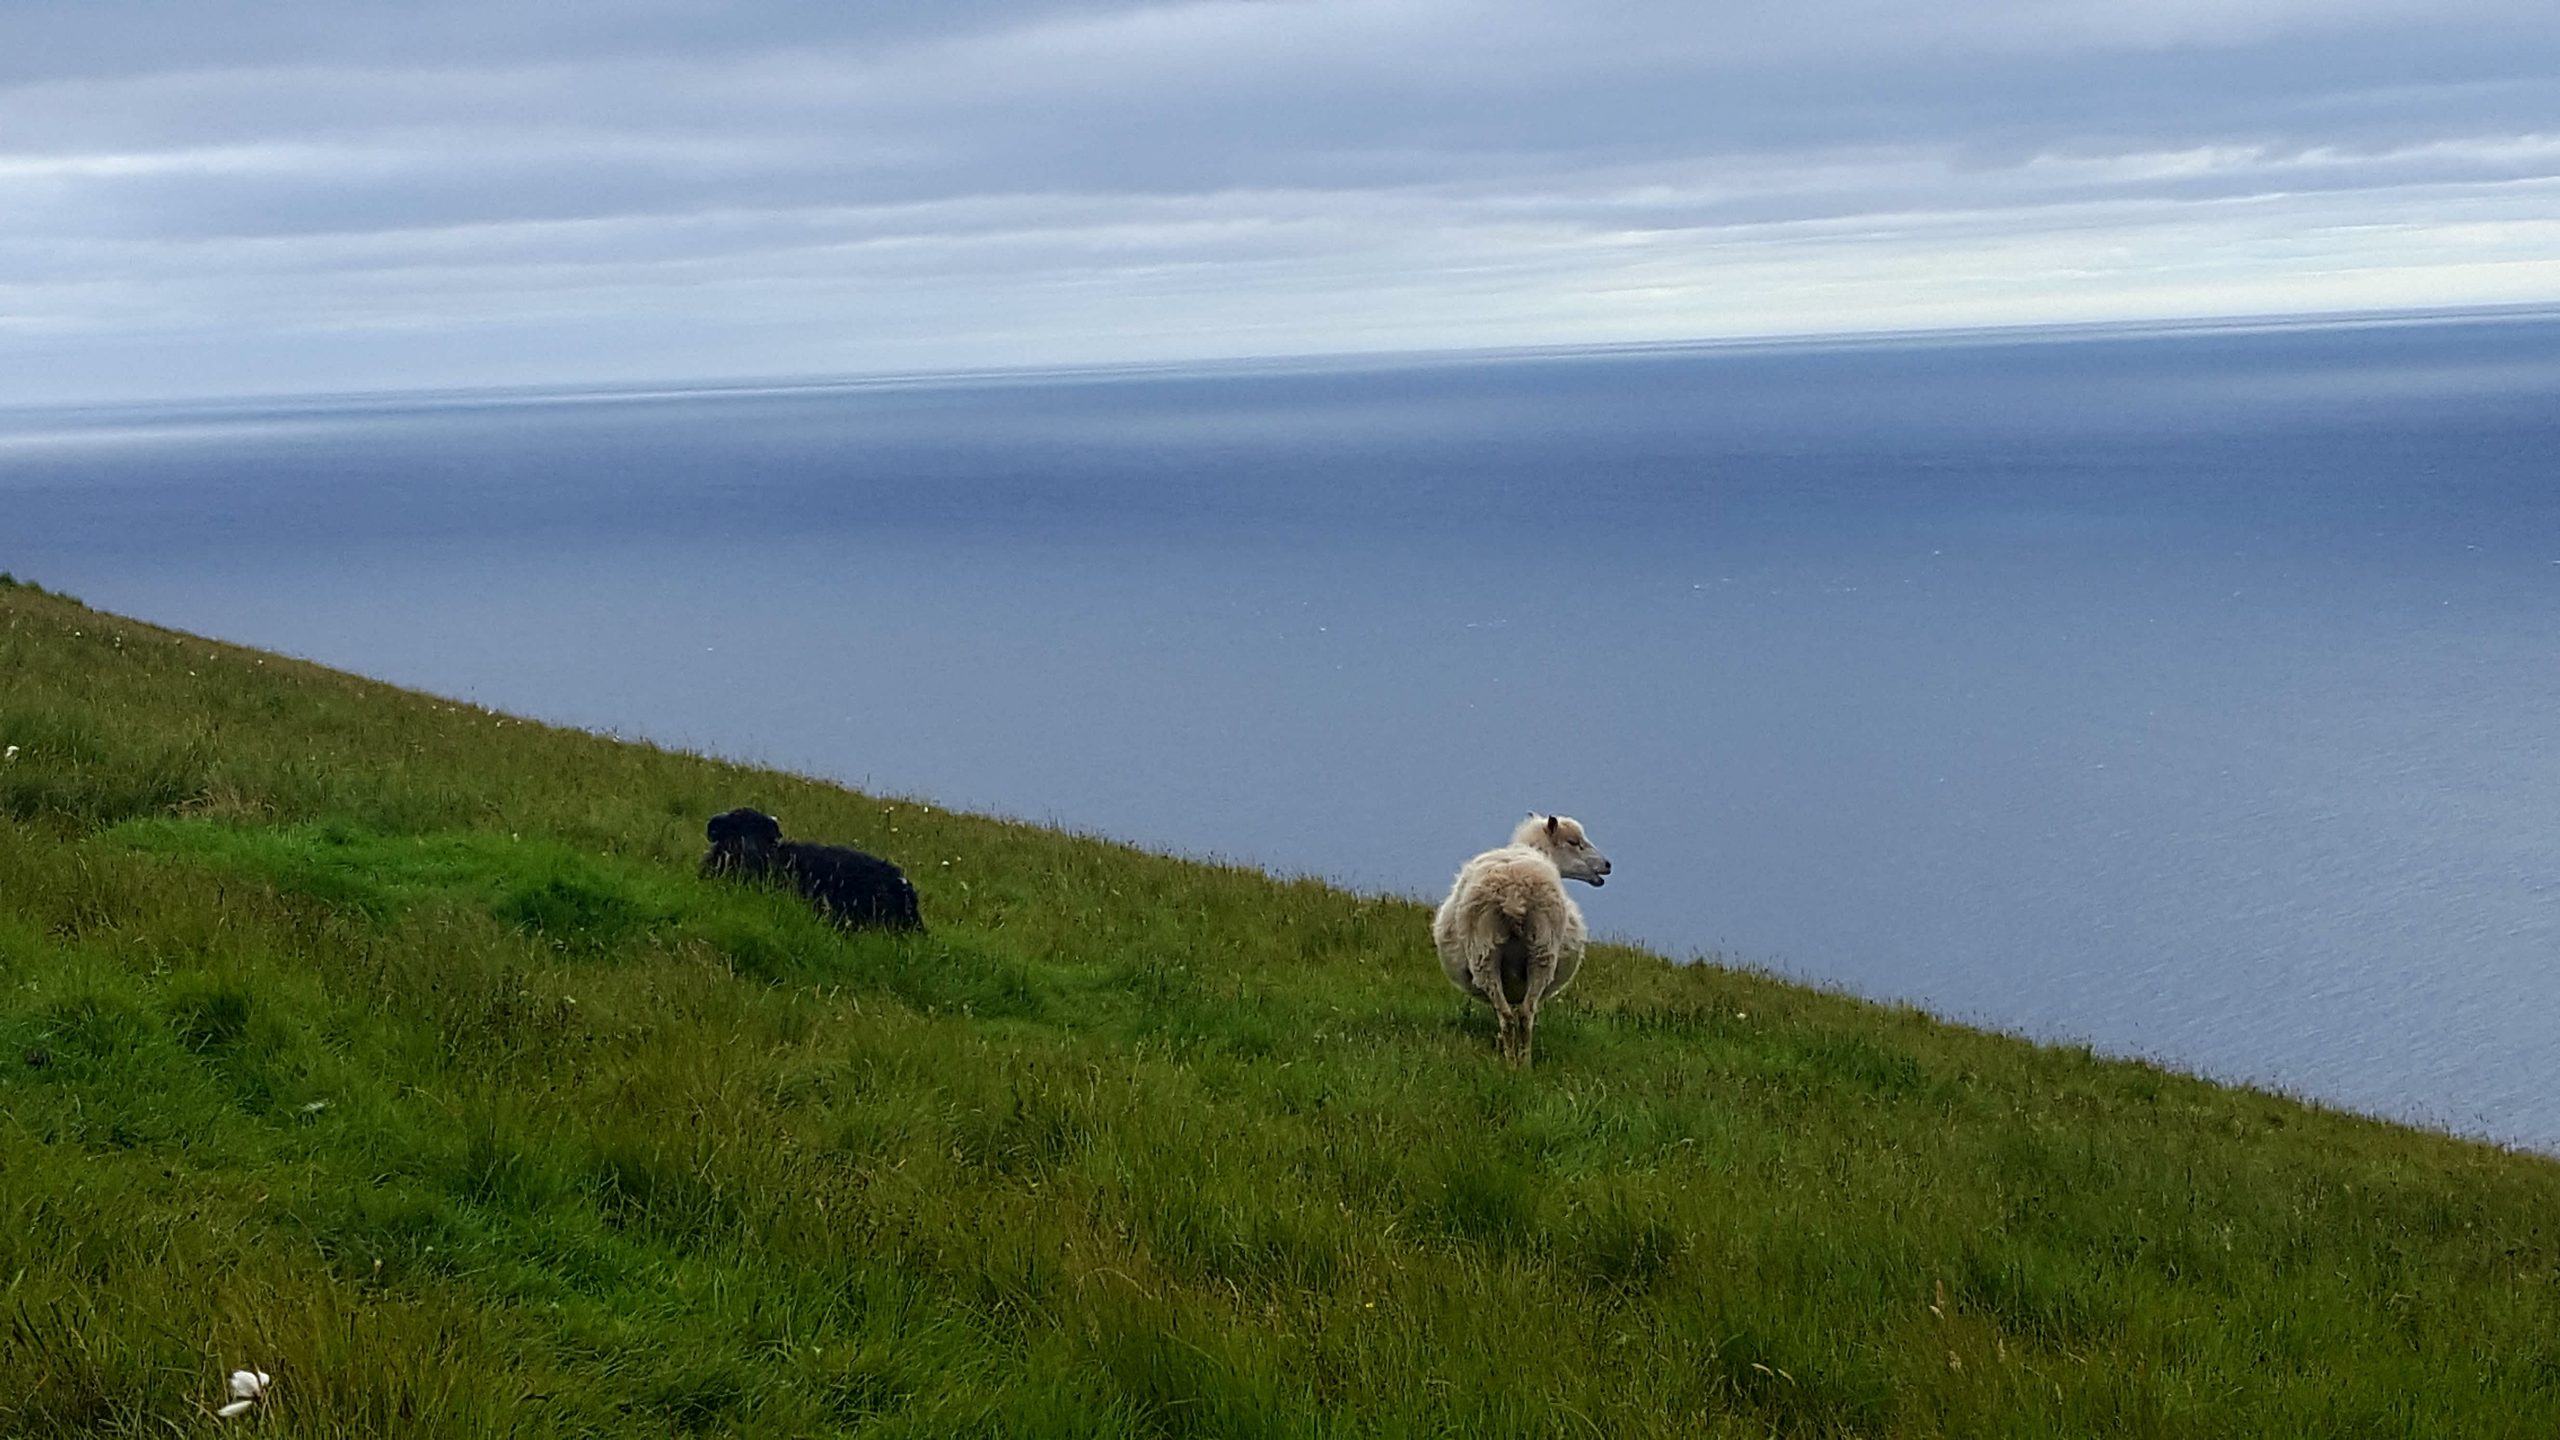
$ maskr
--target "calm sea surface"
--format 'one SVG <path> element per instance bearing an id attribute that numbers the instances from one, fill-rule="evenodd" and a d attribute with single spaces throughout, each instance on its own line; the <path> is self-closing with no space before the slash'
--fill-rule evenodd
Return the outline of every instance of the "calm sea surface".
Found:
<path id="1" fill-rule="evenodd" d="M 1580 895 L 1596 929 L 2467 1132 L 2560 1149 L 2560 320 L 2508 320 L 2256 332 L 1764 348 L 613 396 L 441 398 L 0 415 L 0 567 L 112 609 L 531 714 L 1189 851 L 1424 895 L 1531 806 L 1580 815 L 1618 864 L 1608 889 Z"/>

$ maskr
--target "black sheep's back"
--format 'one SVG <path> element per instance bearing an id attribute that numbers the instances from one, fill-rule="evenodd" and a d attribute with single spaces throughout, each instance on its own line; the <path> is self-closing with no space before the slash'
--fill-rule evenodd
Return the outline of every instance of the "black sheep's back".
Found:
<path id="1" fill-rule="evenodd" d="M 783 847 L 784 863 L 799 890 L 822 908 L 838 925 L 917 930 L 923 929 L 917 892 L 897 866 L 878 857 L 842 847 L 788 842 Z"/>

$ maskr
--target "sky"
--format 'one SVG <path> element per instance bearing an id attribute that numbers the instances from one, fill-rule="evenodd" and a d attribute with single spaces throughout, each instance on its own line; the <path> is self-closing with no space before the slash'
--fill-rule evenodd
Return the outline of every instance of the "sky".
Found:
<path id="1" fill-rule="evenodd" d="M 569 7 L 488 0 L 13 0 L 0 9 L 0 403 L 844 375 L 2560 302 L 2560 4 L 2531 0 L 942 0 L 927 4 L 609 0 Z"/>

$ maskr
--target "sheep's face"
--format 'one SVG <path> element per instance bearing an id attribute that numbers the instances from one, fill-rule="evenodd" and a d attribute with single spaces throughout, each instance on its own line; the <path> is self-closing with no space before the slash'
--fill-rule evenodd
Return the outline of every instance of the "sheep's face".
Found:
<path id="1" fill-rule="evenodd" d="M 1592 844 L 1582 826 L 1569 816 L 1531 817 L 1538 824 L 1534 843 L 1550 856 L 1562 877 L 1601 887 L 1612 868 L 1610 860 Z"/>
<path id="2" fill-rule="evenodd" d="M 713 850 L 705 859 L 708 866 L 753 872 L 771 867 L 782 838 L 779 823 L 773 817 L 750 808 L 740 808 L 712 817 L 705 829 Z"/>

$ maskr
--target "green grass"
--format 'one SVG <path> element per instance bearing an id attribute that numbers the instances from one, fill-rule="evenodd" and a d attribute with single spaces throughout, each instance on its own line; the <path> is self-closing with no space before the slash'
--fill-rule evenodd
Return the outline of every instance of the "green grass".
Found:
<path id="1" fill-rule="evenodd" d="M 1542 1024 L 1533 1072 L 1495 1063 L 1489 1023 L 1438 976 L 1423 907 L 961 814 L 527 722 L 123 620 L 16 583 L 1 586 L 0 849 L 0 1435 L 211 1434 L 228 1369 L 273 1371 L 273 1397 L 237 1426 L 274 1436 L 872 1435 L 2545 1436 L 2560 1432 L 2560 1168 L 2546 1161 L 1709 967 L 1603 946 Z M 839 936 L 785 895 L 696 879 L 702 819 L 739 803 L 901 860 L 923 893 L 929 936 Z"/>

